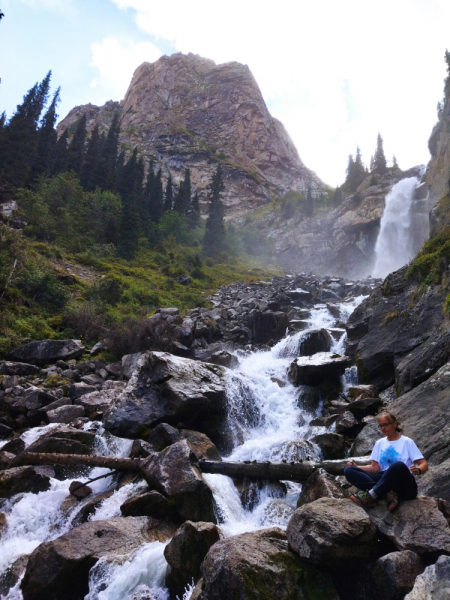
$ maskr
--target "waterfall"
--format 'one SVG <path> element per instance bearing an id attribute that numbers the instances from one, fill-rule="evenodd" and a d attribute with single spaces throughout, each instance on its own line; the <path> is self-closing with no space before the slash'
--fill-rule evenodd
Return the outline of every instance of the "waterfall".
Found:
<path id="1" fill-rule="evenodd" d="M 413 208 L 414 193 L 419 182 L 418 177 L 410 177 L 402 180 L 395 184 L 386 198 L 386 205 L 381 220 L 381 226 L 375 249 L 376 259 L 373 276 L 385 278 L 389 273 L 400 268 L 413 258 L 424 239 L 418 239 L 417 228 L 414 222 L 415 216 Z"/>

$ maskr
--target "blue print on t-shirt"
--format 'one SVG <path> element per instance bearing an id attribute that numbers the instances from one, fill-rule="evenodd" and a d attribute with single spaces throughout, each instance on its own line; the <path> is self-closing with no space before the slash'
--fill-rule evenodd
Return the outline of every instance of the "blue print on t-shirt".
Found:
<path id="1" fill-rule="evenodd" d="M 383 468 L 387 468 L 396 462 L 400 460 L 400 455 L 393 446 L 390 446 L 384 450 L 380 454 L 380 464 Z"/>

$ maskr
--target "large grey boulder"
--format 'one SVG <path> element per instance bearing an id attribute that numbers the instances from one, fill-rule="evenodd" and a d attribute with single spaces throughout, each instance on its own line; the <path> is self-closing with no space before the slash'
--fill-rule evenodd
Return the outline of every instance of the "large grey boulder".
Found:
<path id="1" fill-rule="evenodd" d="M 40 369 L 35 365 L 20 362 L 2 361 L 0 364 L 0 374 L 12 376 L 25 376 L 36 375 L 36 376 L 40 374 Z"/>
<path id="2" fill-rule="evenodd" d="M 66 361 L 70 359 L 77 358 L 82 355 L 85 349 L 80 340 L 40 340 L 31 342 L 15 349 L 9 354 L 9 358 L 13 360 L 40 366 L 61 360 Z"/>
<path id="3" fill-rule="evenodd" d="M 393 552 L 385 555 L 378 559 L 370 571 L 370 582 L 369 587 L 373 600 L 381 599 L 386 600 L 403 600 L 406 594 L 412 590 L 417 576 L 421 574 L 424 569 L 424 565 L 420 557 L 412 551 L 406 550 L 405 551 Z"/>
<path id="4" fill-rule="evenodd" d="M 122 515 L 126 517 L 131 516 L 148 516 L 160 519 L 166 517 L 172 510 L 171 505 L 167 498 L 155 490 L 150 491 L 134 496 L 125 501 L 120 507 Z"/>
<path id="5" fill-rule="evenodd" d="M 289 325 L 289 321 L 287 315 L 283 312 L 257 312 L 252 317 L 250 326 L 253 336 L 253 341 L 256 343 L 266 343 L 272 340 L 277 341 L 281 340 L 286 335 L 286 331 Z"/>
<path id="6" fill-rule="evenodd" d="M 157 454 L 153 454 L 146 459 L 142 469 L 143 474 L 148 484 L 171 500 L 182 517 L 195 521 L 205 521 L 216 522 L 215 511 L 215 504 L 212 492 L 203 479 L 196 457 L 190 448 L 187 441 L 183 439 Z"/>
<path id="7" fill-rule="evenodd" d="M 368 515 L 381 534 L 393 543 L 398 550 L 410 550 L 421 556 L 435 557 L 443 553 L 450 553 L 450 504 L 443 500 L 434 498 L 419 497 L 414 500 L 400 502 L 398 508 L 392 513 L 387 512 L 383 502 L 368 510 Z"/>
<path id="8" fill-rule="evenodd" d="M 373 449 L 375 442 L 382 437 L 382 435 L 378 426 L 378 420 L 374 417 L 366 417 L 362 420 L 363 428 L 355 438 L 351 448 L 350 455 L 353 457 L 370 455 Z"/>
<path id="9" fill-rule="evenodd" d="M 50 487 L 50 479 L 47 475 L 39 473 L 36 469 L 30 466 L 23 466 L 19 467 L 15 467 L 0 471 L 0 498 L 7 498 L 20 493 L 32 493 L 36 494 L 43 491 L 47 491 Z"/>
<path id="10" fill-rule="evenodd" d="M 298 352 L 300 356 L 311 356 L 320 352 L 329 352 L 333 344 L 333 340 L 327 329 L 320 329 L 316 330 L 308 330 L 301 338 L 299 344 Z"/>
<path id="11" fill-rule="evenodd" d="M 267 599 L 286 600 L 312 600 L 321 598 L 328 600 L 338 600 L 339 596 L 328 574 L 300 560 L 288 547 L 285 533 L 278 527 L 242 534 L 221 540 L 211 547 L 201 567 L 202 577 L 194 590 L 190 600 L 220 600 L 235 598 L 241 600 L 263 600 Z"/>
<path id="12" fill-rule="evenodd" d="M 123 392 L 124 384 L 120 385 L 123 382 L 114 382 L 116 385 L 110 387 L 99 391 L 94 391 L 81 395 L 75 400 L 75 404 L 82 406 L 88 416 L 93 414 L 96 412 L 105 412 L 116 398 Z"/>
<path id="13" fill-rule="evenodd" d="M 174 532 L 174 528 L 160 521 L 145 517 L 118 517 L 109 520 L 89 522 L 85 523 L 54 540 L 40 544 L 31 554 L 21 586 L 24 600 L 79 600 L 89 592 L 89 571 L 100 558 L 112 561 L 130 553 L 146 542 L 167 540 Z"/>
<path id="14" fill-rule="evenodd" d="M 85 416 L 85 410 L 83 406 L 73 405 L 64 405 L 52 410 L 47 412 L 47 415 L 49 423 L 59 423 L 68 424 L 78 418 Z"/>
<path id="15" fill-rule="evenodd" d="M 419 478 L 418 487 L 419 494 L 422 495 L 441 498 L 449 502 L 450 502 L 450 459 L 448 459 L 441 464 L 430 467 L 426 474 Z"/>
<path id="16" fill-rule="evenodd" d="M 188 520 L 179 528 L 174 536 L 164 550 L 164 555 L 169 566 L 166 573 L 166 585 L 174 597 L 177 595 L 181 598 L 186 587 L 193 581 L 196 584 L 200 577 L 200 567 L 209 550 L 220 538 L 220 531 L 215 524 L 206 522 L 199 522 L 195 523 Z"/>
<path id="17" fill-rule="evenodd" d="M 350 564 L 353 568 L 369 563 L 374 557 L 377 545 L 377 538 L 376 527 L 364 510 L 349 500 L 329 498 L 321 498 L 297 509 L 290 520 L 287 529 L 287 535 L 290 548 L 298 554 L 302 559 L 311 564 L 332 570 L 348 569 Z"/>
<path id="18" fill-rule="evenodd" d="M 325 432 L 327 433 L 315 435 L 310 441 L 319 446 L 324 460 L 331 460 L 343 458 L 345 454 L 345 437 L 341 434 Z"/>
<path id="19" fill-rule="evenodd" d="M 341 355 L 329 352 L 320 352 L 312 356 L 300 357 L 293 361 L 289 367 L 288 374 L 292 382 L 297 385 L 301 384 L 308 385 L 318 385 L 324 381 L 336 379 L 343 375 L 349 363 L 349 358 Z"/>
<path id="20" fill-rule="evenodd" d="M 146 352 L 138 359 L 135 370 L 125 390 L 113 403 L 106 413 L 104 419 L 104 427 L 115 435 L 134 439 L 143 435 L 151 428 L 161 422 L 177 425 L 181 421 L 188 425 L 211 415 L 223 415 L 226 407 L 225 384 L 226 368 L 179 357 L 163 352 Z"/>
<path id="21" fill-rule="evenodd" d="M 427 567 L 423 573 L 417 577 L 413 588 L 411 592 L 405 596 L 404 600 L 448 600 L 450 597 L 450 556 L 440 556 L 435 564 Z"/>

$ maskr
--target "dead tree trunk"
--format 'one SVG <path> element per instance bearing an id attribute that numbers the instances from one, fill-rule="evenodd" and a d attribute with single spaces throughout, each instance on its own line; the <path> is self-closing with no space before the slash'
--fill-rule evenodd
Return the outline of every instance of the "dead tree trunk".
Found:
<path id="1" fill-rule="evenodd" d="M 115 470 L 140 471 L 142 463 L 141 459 L 123 458 L 119 458 L 104 456 L 48 453 L 22 452 L 12 462 L 9 466 L 36 465 L 54 465 L 77 466 L 106 467 Z"/>

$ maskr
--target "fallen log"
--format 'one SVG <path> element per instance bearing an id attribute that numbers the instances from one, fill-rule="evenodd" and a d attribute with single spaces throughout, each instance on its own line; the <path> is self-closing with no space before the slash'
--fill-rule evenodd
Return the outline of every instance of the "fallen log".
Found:
<path id="1" fill-rule="evenodd" d="M 284 480 L 288 480 L 300 482 L 305 481 L 316 469 L 321 468 L 333 475 L 342 475 L 349 459 L 342 459 L 340 460 L 316 461 L 308 461 L 291 463 L 275 462 L 228 462 L 200 461 L 200 467 L 203 473 L 212 473 L 226 475 L 233 478 L 247 478 L 277 481 Z M 351 459 L 358 465 L 370 464 L 370 457 L 359 457 Z"/>
<path id="2" fill-rule="evenodd" d="M 301 482 L 307 479 L 316 469 L 321 468 L 333 475 L 342 475 L 348 459 L 317 461 L 308 461 L 291 463 L 275 462 L 230 462 L 200 461 L 199 465 L 202 472 L 220 474 L 235 478 L 246 478 L 276 481 L 287 480 Z M 25 451 L 12 460 L 8 467 L 13 467 L 25 465 L 54 465 L 104 467 L 116 470 L 121 470 L 139 472 L 146 478 L 145 468 L 147 459 L 119 458 L 102 456 L 25 452 Z M 351 458 L 358 465 L 370 464 L 370 457 Z"/>

